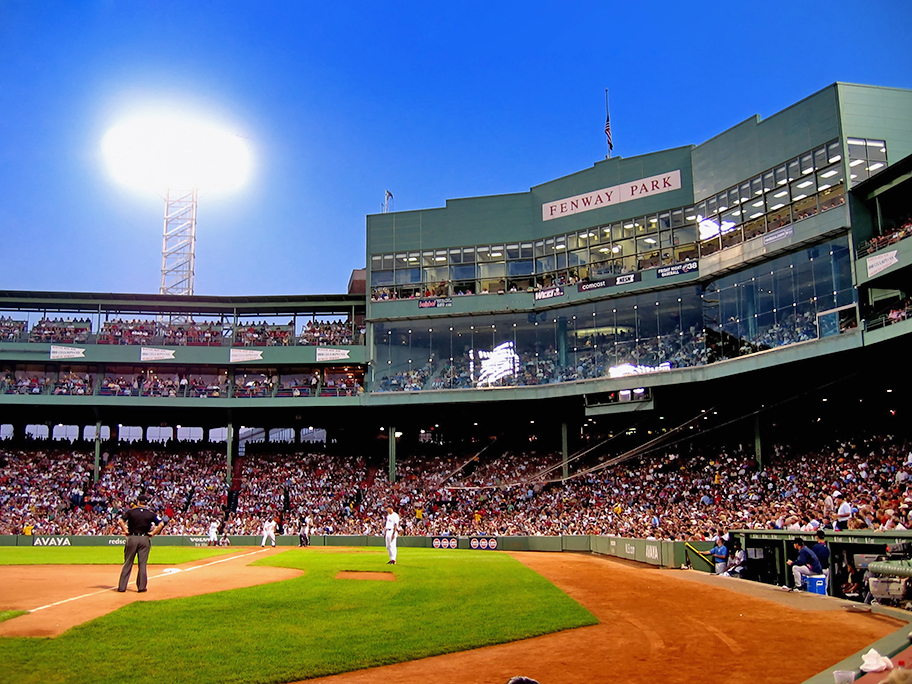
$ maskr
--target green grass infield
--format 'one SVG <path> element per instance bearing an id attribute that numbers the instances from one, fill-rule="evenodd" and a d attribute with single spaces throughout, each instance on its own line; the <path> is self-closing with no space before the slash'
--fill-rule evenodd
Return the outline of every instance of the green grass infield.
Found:
<path id="1" fill-rule="evenodd" d="M 120 564 L 124 563 L 124 546 L 83 547 L 79 546 L 55 547 L 8 547 L 0 546 L 0 565 L 97 565 Z M 226 554 L 238 550 L 227 547 L 207 547 L 155 546 L 153 540 L 153 547 L 149 559 L 149 565 L 174 565 Z"/>
<path id="2" fill-rule="evenodd" d="M 54 682 L 209 683 L 239 682 L 266 683 L 287 682 L 491 645 L 597 623 L 597 618 L 553 585 L 504 553 L 402 548 L 397 566 L 387 566 L 384 549 L 334 552 L 295 549 L 260 560 L 258 564 L 302 569 L 302 577 L 271 584 L 182 599 L 134 602 L 111 614 L 75 628 L 55 639 L 0 638 L 0 682 Z M 335 578 L 340 571 L 393 572 L 395 582 Z"/>

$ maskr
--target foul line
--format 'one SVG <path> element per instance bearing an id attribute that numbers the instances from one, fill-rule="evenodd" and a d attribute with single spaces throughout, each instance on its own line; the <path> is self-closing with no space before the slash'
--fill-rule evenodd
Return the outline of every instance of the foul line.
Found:
<path id="1" fill-rule="evenodd" d="M 33 613 L 44 609 L 53 607 L 84 598 L 111 591 L 116 589 L 116 585 L 93 592 L 51 603 L 28 611 L 28 613 Z M 199 568 L 206 567 L 220 563 L 241 558 L 258 553 L 262 552 L 262 550 L 250 552 L 236 556 L 232 556 L 189 568 L 182 572 L 188 572 Z M 182 573 L 162 573 L 162 574 L 147 577 L 150 580 L 165 577 L 177 576 Z"/>

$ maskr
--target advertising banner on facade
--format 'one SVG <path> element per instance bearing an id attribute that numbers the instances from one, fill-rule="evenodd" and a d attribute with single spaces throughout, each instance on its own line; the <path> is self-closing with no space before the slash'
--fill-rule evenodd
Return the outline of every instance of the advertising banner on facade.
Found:
<path id="1" fill-rule="evenodd" d="M 446 298 L 424 299 L 419 300 L 418 305 L 418 309 L 452 307 L 452 298 Z"/>
<path id="2" fill-rule="evenodd" d="M 699 268 L 699 264 L 696 260 L 684 263 L 661 267 L 657 269 L 657 278 L 665 278 L 680 275 L 685 273 L 696 272 Z"/>
<path id="3" fill-rule="evenodd" d="M 458 540 L 454 537 L 442 537 L 434 536 L 432 542 L 432 547 L 436 549 L 456 549 L 458 545 Z"/>
<path id="4" fill-rule="evenodd" d="M 61 346 L 52 345 L 50 349 L 50 359 L 84 358 L 86 348 L 80 348 Z"/>
<path id="5" fill-rule="evenodd" d="M 535 300 L 544 300 L 562 296 L 566 293 L 562 287 L 554 287 L 535 292 L 534 297 Z"/>
<path id="6" fill-rule="evenodd" d="M 639 282 L 643 279 L 639 271 L 605 278 L 594 281 L 577 283 L 578 292 L 586 292 L 594 290 Z"/>
<path id="7" fill-rule="evenodd" d="M 230 349 L 230 362 L 232 363 L 261 360 L 263 352 L 249 349 Z"/>
<path id="8" fill-rule="evenodd" d="M 175 350 L 146 347 L 144 345 L 141 349 L 140 361 L 153 361 L 174 359 L 175 354 Z"/>
<path id="9" fill-rule="evenodd" d="M 892 250 L 892 251 L 879 255 L 866 258 L 867 277 L 871 278 L 898 263 L 897 254 L 899 250 Z"/>
<path id="10" fill-rule="evenodd" d="M 542 204 L 542 220 L 546 221 L 606 207 L 628 201 L 652 196 L 675 190 L 681 189 L 681 170 L 674 170 L 666 173 L 627 182 L 575 196 L 556 200 Z"/>
<path id="11" fill-rule="evenodd" d="M 323 361 L 346 360 L 350 358 L 350 350 L 322 347 L 317 347 L 316 352 L 316 361 Z"/>
<path id="12" fill-rule="evenodd" d="M 472 537 L 469 543 L 471 549 L 482 550 L 496 550 L 498 546 L 498 541 L 496 537 Z"/>

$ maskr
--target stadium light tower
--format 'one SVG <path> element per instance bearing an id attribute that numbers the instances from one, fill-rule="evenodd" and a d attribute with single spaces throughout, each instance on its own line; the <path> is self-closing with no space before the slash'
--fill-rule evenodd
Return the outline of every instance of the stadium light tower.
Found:
<path id="1" fill-rule="evenodd" d="M 197 202 L 200 191 L 235 188 L 245 183 L 250 167 L 250 154 L 244 141 L 236 135 L 205 122 L 174 114 L 150 114 L 130 118 L 116 125 L 107 132 L 102 142 L 103 153 L 113 174 L 120 182 L 143 190 L 158 192 L 165 200 L 160 294 L 192 295 L 194 290 Z"/>

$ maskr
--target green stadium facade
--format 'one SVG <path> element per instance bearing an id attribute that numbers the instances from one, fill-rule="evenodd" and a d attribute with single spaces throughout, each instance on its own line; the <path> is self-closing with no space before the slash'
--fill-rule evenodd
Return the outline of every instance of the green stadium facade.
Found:
<path id="1" fill-rule="evenodd" d="M 494 434 L 506 426 L 555 439 L 565 452 L 594 425 L 628 426 L 634 413 L 650 422 L 646 434 L 675 425 L 712 406 L 739 407 L 742 417 L 799 387 L 813 388 L 848 378 L 840 393 L 864 392 L 869 399 L 908 372 L 899 360 L 912 327 L 909 305 L 912 237 L 912 91 L 836 83 L 766 119 L 751 118 L 701 144 L 597 162 L 592 167 L 515 194 L 448 200 L 445 207 L 367 216 L 364 286 L 336 296 L 240 297 L 173 297 L 149 295 L 21 292 L 0 292 L 3 421 L 21 435 L 27 424 L 174 426 L 292 428 L 296 437 L 313 425 L 375 443 L 399 431 L 405 440 L 430 439 L 434 431 L 462 438 Z M 308 331 L 308 321 L 338 321 L 325 339 Z"/>

